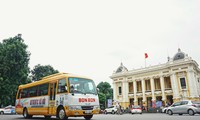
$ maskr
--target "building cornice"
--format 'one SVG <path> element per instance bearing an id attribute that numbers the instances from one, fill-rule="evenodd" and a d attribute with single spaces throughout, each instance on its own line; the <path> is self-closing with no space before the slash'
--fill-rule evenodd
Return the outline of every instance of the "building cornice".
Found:
<path id="1" fill-rule="evenodd" d="M 158 65 L 148 67 L 144 68 L 137 69 L 128 71 L 126 71 L 118 73 L 113 73 L 113 75 L 109 77 L 112 79 L 121 77 L 125 77 L 135 75 L 150 73 L 153 73 L 159 71 L 170 70 L 174 67 L 185 65 L 193 64 L 195 66 L 196 70 L 200 72 L 200 69 L 198 68 L 198 64 L 196 63 L 197 62 L 189 58 L 185 59 L 183 59 L 175 61 L 170 61 L 166 63 Z"/>

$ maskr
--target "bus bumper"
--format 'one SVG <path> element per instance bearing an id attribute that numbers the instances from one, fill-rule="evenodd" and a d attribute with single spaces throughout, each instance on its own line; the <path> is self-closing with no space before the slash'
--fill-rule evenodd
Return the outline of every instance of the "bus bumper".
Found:
<path id="1" fill-rule="evenodd" d="M 99 110 L 66 110 L 66 114 L 68 117 L 73 116 L 83 116 L 88 115 L 99 114 Z"/>

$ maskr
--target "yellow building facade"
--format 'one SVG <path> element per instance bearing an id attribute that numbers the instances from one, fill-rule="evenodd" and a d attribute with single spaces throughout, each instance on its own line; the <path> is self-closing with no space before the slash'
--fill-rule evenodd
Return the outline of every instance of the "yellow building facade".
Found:
<path id="1" fill-rule="evenodd" d="M 168 57 L 168 61 L 166 63 L 139 69 L 129 70 L 122 64 L 116 69 L 110 77 L 113 81 L 113 98 L 115 102 L 119 102 L 123 107 L 129 107 L 129 105 L 143 105 L 147 109 L 159 107 L 167 105 L 171 105 L 174 102 L 187 99 L 192 100 L 196 100 L 200 101 L 200 70 L 196 61 L 195 61 L 190 57 L 179 49 L 172 59 Z"/>

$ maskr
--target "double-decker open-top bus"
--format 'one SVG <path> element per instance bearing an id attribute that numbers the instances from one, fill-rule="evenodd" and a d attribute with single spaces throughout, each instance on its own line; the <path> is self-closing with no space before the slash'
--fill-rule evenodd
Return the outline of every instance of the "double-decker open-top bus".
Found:
<path id="1" fill-rule="evenodd" d="M 93 114 L 98 114 L 100 109 L 99 105 L 99 101 L 97 91 L 95 84 L 93 80 L 86 77 L 76 75 L 67 73 L 58 73 L 45 77 L 38 81 L 23 85 L 19 85 L 16 100 L 16 113 L 19 114 L 23 114 L 24 118 L 30 118 L 34 115 L 44 115 L 46 119 L 52 117 L 50 116 L 55 116 L 61 120 L 65 120 L 69 117 L 83 117 L 87 120 L 90 120 L 93 116 Z"/>

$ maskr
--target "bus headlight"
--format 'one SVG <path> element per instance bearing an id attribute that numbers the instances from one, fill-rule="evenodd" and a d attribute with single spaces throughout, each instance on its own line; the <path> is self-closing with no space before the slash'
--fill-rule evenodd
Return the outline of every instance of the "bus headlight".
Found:
<path id="1" fill-rule="evenodd" d="M 69 106 L 69 110 L 82 110 L 81 106 Z"/>
<path id="2" fill-rule="evenodd" d="M 100 110 L 100 106 L 94 106 L 93 110 Z"/>

